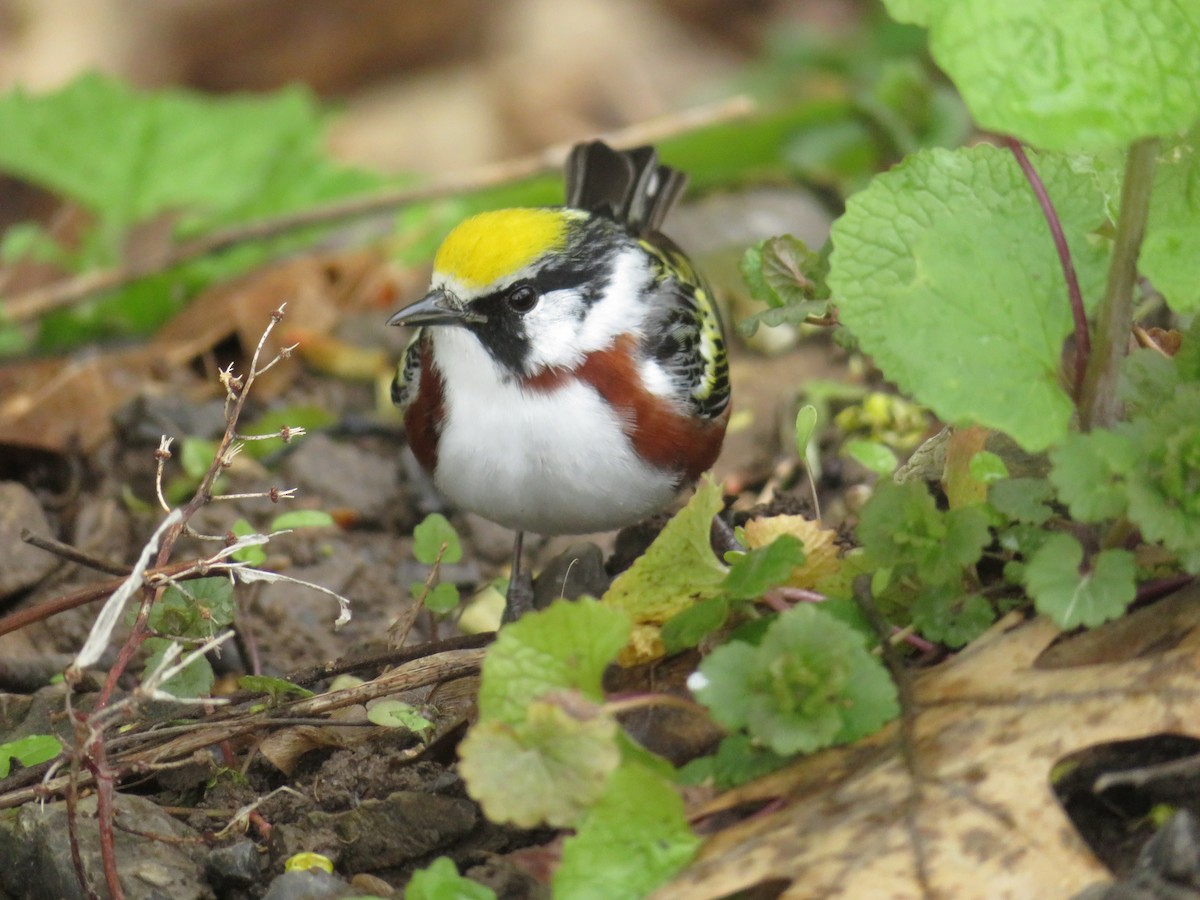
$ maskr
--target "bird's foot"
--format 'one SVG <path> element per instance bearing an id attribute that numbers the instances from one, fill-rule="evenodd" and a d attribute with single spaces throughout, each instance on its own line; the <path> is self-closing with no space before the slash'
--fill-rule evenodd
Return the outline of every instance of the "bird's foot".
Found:
<path id="1" fill-rule="evenodd" d="M 534 594 L 531 574 L 527 569 L 519 572 L 515 572 L 510 579 L 506 597 L 506 603 L 501 622 L 502 625 L 517 621 L 524 614 L 534 609 Z"/>

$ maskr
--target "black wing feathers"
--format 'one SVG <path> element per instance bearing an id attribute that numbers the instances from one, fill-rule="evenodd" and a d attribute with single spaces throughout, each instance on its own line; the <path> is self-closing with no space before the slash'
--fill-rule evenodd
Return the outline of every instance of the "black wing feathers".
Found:
<path id="1" fill-rule="evenodd" d="M 687 179 L 684 174 L 667 166 L 658 164 L 656 150 L 649 145 L 619 152 L 599 141 L 575 145 L 566 163 L 566 205 L 607 216 L 624 225 L 635 235 L 644 236 L 658 231 L 669 210 L 683 192 Z"/>

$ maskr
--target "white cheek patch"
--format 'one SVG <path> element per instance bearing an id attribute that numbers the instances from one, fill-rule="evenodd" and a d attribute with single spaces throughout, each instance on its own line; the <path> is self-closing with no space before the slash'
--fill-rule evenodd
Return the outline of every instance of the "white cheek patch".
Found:
<path id="1" fill-rule="evenodd" d="M 628 249 L 619 254 L 604 294 L 593 304 L 581 326 L 578 341 L 585 353 L 609 347 L 622 333 L 631 332 L 638 338 L 642 337 L 641 327 L 644 316 L 644 292 L 649 276 L 646 254 L 639 249 Z"/>
<path id="2" fill-rule="evenodd" d="M 534 310 L 524 317 L 525 333 L 529 342 L 529 355 L 527 361 L 527 371 L 534 374 L 544 368 L 573 368 L 582 362 L 587 350 L 580 343 L 578 337 L 582 302 L 577 292 L 569 288 L 545 293 Z"/>

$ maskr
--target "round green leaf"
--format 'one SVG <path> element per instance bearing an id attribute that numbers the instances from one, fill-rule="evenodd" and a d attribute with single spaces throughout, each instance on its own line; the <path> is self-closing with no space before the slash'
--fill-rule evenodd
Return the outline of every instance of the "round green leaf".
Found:
<path id="1" fill-rule="evenodd" d="M 978 124 L 987 129 L 1012 134 L 1037 147 L 1066 151 L 1121 146 L 1146 136 L 1167 134 L 1189 127 L 1200 115 L 1200 3 L 1153 0 L 940 0 L 926 4 L 932 55 L 959 89 Z"/>

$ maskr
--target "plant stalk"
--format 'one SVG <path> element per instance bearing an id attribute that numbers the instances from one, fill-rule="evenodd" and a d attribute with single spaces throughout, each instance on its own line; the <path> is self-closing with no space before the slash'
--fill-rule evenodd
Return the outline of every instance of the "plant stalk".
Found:
<path id="1" fill-rule="evenodd" d="M 1048 225 L 1060 262 L 1067 288 L 1074 326 L 1075 342 L 1075 370 L 1071 375 L 1071 396 L 1078 402 L 1091 352 L 1087 318 L 1077 274 L 1059 216 L 1041 178 L 1018 140 L 1011 137 L 1003 137 L 1004 142 L 1015 158 L 1035 195 Z"/>
<path id="2" fill-rule="evenodd" d="M 1122 412 L 1117 392 L 1121 363 L 1127 352 L 1133 308 L 1133 293 L 1137 277 L 1137 260 L 1144 237 L 1158 149 L 1158 138 L 1148 138 L 1132 143 L 1127 156 L 1114 244 L 1105 293 L 1099 311 L 1092 351 L 1085 374 L 1079 405 L 1080 423 L 1083 430 L 1110 427 L 1119 421 Z"/>

